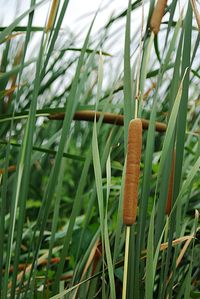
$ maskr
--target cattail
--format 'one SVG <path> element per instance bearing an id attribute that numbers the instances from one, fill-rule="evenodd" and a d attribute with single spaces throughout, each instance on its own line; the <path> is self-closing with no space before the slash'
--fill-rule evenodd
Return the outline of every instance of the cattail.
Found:
<path id="1" fill-rule="evenodd" d="M 171 170 L 169 182 L 167 198 L 166 209 L 166 213 L 169 217 L 170 211 L 171 213 L 172 202 L 173 190 L 174 180 L 175 164 L 176 153 L 174 149 L 173 154 L 171 166 Z"/>
<path id="2" fill-rule="evenodd" d="M 17 87 L 16 83 L 17 77 L 17 75 L 15 74 L 10 78 L 11 82 L 11 87 L 7 90 L 5 91 L 4 95 L 8 97 L 7 100 L 8 101 L 4 101 L 3 106 L 3 112 L 6 113 L 10 104 L 14 92 Z M 18 50 L 14 59 L 14 63 L 13 65 L 14 67 L 20 64 L 22 58 L 23 50 L 23 44 Z"/>
<path id="3" fill-rule="evenodd" d="M 199 33 L 200 31 L 200 15 L 197 7 L 196 0 L 191 0 L 191 3 L 194 13 L 198 27 Z"/>
<path id="4" fill-rule="evenodd" d="M 102 244 L 103 243 L 99 242 L 95 251 L 95 253 L 93 258 L 92 273 L 91 273 L 93 276 L 97 267 L 98 263 L 102 256 Z"/>
<path id="5" fill-rule="evenodd" d="M 153 82 L 150 88 L 145 92 L 143 96 L 143 100 L 147 99 L 152 90 L 155 89 L 156 85 L 157 84 Z"/>
<path id="6" fill-rule="evenodd" d="M 129 123 L 128 138 L 127 159 L 124 191 L 123 212 L 123 219 L 125 225 L 129 226 L 135 223 L 137 209 L 138 193 L 139 180 L 140 170 L 141 151 L 142 147 L 142 123 L 141 119 L 134 119 Z"/>
<path id="7" fill-rule="evenodd" d="M 152 31 L 156 34 L 159 32 L 162 18 L 164 14 L 167 3 L 167 0 L 158 0 L 153 12 L 150 23 L 150 27 Z"/>
<path id="8" fill-rule="evenodd" d="M 98 112 L 90 110 L 80 110 L 82 111 L 77 111 L 74 115 L 73 119 L 76 120 L 90 121 L 94 121 L 94 119 L 96 114 L 96 120 L 99 120 L 100 117 L 103 116 L 103 123 L 114 124 L 114 125 L 123 126 L 124 124 L 124 116 L 119 114 Z M 59 113 L 54 113 L 47 116 L 51 120 L 63 120 L 65 116 L 65 113 L 61 112 Z M 157 122 L 156 122 L 155 126 L 155 130 L 159 132 L 165 132 L 167 127 L 165 123 Z M 147 130 L 149 126 L 149 120 L 143 119 L 141 119 L 142 123 L 143 130 Z"/>
<path id="9" fill-rule="evenodd" d="M 9 166 L 7 171 L 10 172 L 12 172 L 16 170 L 16 165 L 12 165 L 10 166 Z M 0 169 L 0 174 L 1 174 L 5 173 L 5 169 Z"/>
<path id="10" fill-rule="evenodd" d="M 45 30 L 45 32 L 49 32 L 47 31 L 51 30 L 52 27 L 55 19 L 56 13 L 58 8 L 59 0 L 53 0 L 49 16 L 47 24 Z"/>

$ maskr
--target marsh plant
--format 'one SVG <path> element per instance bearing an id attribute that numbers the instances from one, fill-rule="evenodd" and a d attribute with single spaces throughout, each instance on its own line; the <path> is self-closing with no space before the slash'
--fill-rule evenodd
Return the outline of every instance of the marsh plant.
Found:
<path id="1" fill-rule="evenodd" d="M 84 19 L 80 19 L 77 33 L 62 25 L 69 8 L 70 0 L 30 0 L 22 5 L 14 20 L 0 26 L 0 177 L 0 298 L 122 298 L 126 299 L 200 298 L 200 250 L 199 235 L 200 181 L 199 177 L 200 155 L 199 104 L 200 56 L 199 43 L 200 11 L 199 2 L 195 0 L 178 1 L 146 0 L 127 1 L 124 9 L 117 8 L 99 30 L 93 32 L 97 18 L 107 7 L 102 5 L 92 14 L 88 5 L 87 22 L 81 25 Z M 34 21 L 35 15 L 40 13 L 45 4 L 47 8 L 44 25 L 39 27 Z M 140 125 L 138 129 L 128 130 L 131 121 Z"/>

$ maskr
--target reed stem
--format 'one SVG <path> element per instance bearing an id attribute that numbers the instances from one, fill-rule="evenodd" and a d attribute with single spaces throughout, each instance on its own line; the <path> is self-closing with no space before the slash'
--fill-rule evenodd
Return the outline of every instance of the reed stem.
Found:
<path id="1" fill-rule="evenodd" d="M 130 226 L 127 226 L 126 229 L 126 235 L 125 250 L 124 267 L 123 284 L 123 286 L 122 299 L 126 299 L 127 282 L 128 266 L 129 247 L 130 233 Z"/>

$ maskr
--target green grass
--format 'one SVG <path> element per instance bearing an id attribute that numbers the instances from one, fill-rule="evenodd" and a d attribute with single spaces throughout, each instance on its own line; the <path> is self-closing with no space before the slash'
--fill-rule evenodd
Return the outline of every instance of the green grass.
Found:
<path id="1" fill-rule="evenodd" d="M 141 299 L 159 298 L 199 298 L 200 288 L 199 249 L 199 203 L 200 187 L 199 172 L 200 164 L 199 69 L 199 44 L 200 38 L 190 1 L 186 1 L 181 17 L 177 1 L 170 1 L 158 37 L 149 31 L 149 21 L 156 1 L 145 0 L 145 13 L 143 35 L 140 43 L 141 31 L 134 32 L 135 20 L 141 15 L 142 1 L 127 1 L 127 7 L 123 11 L 117 10 L 94 36 L 93 27 L 100 10 L 91 18 L 85 37 L 67 31 L 63 34 L 62 25 L 68 9 L 69 1 L 61 0 L 53 27 L 47 34 L 44 27 L 33 23 L 35 12 L 39 13 L 42 5 L 47 2 L 51 5 L 51 1 L 38 1 L 32 0 L 29 9 L 20 15 L 8 26 L 0 26 L 0 166 L 2 170 L 0 185 L 0 298 L 112 298 L 121 298 L 124 266 L 125 232 L 122 216 L 126 152 L 129 121 L 135 117 L 135 97 L 139 99 L 138 116 L 150 121 L 148 131 L 143 131 L 143 141 L 137 219 L 130 232 L 127 286 L 127 298 Z M 73 120 L 74 113 L 81 110 L 92 110 L 124 114 L 124 127 L 102 123 L 103 116 L 93 122 Z M 171 213 L 167 217 L 165 210 L 171 167 L 172 153 L 175 147 L 176 153 L 174 188 Z M 166 133 L 155 132 L 156 121 L 167 123 Z M 48 115 L 61 112 L 65 114 L 64 120 L 50 120 Z M 21 47 L 22 51 L 19 63 L 15 65 L 15 58 Z M 33 42 L 37 42 L 37 51 L 31 54 Z M 8 172 L 9 165 L 16 165 L 16 171 Z M 159 246 L 166 241 L 168 246 L 161 251 Z M 9 38 L 16 32 L 24 33 Z M 182 253 L 181 260 L 177 266 L 177 261 Z M 21 24 L 25 18 L 28 25 Z M 137 64 L 140 56 L 142 65 Z M 193 236 L 186 241 L 184 237 Z"/>

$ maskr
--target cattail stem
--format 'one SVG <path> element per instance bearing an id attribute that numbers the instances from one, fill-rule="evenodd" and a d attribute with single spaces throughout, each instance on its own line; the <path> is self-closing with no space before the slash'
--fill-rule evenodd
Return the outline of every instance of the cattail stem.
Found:
<path id="1" fill-rule="evenodd" d="M 126 229 L 126 233 L 125 250 L 124 267 L 123 284 L 122 299 L 126 299 L 127 283 L 128 266 L 129 249 L 130 232 L 130 226 L 127 226 Z"/>
<path id="2" fill-rule="evenodd" d="M 161 21 L 163 17 L 165 10 L 165 9 L 167 5 L 167 0 L 158 0 L 153 12 L 150 23 L 150 27 L 152 31 L 156 34 L 158 33 L 160 29 Z"/>

